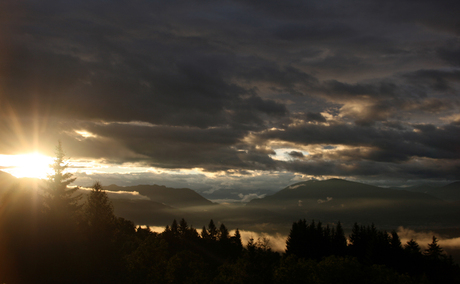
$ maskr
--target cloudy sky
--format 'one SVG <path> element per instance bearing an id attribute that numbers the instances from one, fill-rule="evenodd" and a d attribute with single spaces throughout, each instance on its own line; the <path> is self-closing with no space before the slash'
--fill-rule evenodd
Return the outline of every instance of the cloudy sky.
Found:
<path id="1" fill-rule="evenodd" d="M 457 1 L 290 1 L 60 1 L 0 1 L 0 154 L 9 155 L 37 151 L 51 156 L 58 139 L 78 169 L 76 175 L 82 184 L 97 180 L 121 185 L 150 183 L 189 187 L 216 193 L 237 188 L 277 190 L 295 182 L 312 178 L 322 179 L 336 177 L 376 184 L 411 184 L 421 182 L 448 182 L 460 179 L 460 21 Z"/>

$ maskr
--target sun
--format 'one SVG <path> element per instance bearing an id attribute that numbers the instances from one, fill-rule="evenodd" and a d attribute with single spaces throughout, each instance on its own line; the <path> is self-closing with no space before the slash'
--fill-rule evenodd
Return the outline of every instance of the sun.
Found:
<path id="1" fill-rule="evenodd" d="M 33 178 L 38 178 L 42 179 L 46 178 L 48 173 L 50 173 L 50 169 L 49 165 L 53 162 L 53 158 L 44 155 L 36 152 L 32 153 L 16 155 L 0 155 L 0 168 L 4 171 L 9 173 L 18 178 L 26 177 Z"/>

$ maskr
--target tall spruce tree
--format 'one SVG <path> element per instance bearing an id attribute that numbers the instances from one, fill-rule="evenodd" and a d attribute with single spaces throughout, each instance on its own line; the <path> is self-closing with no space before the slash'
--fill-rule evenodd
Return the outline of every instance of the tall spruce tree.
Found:
<path id="1" fill-rule="evenodd" d="M 421 252 L 420 246 L 418 244 L 415 240 L 411 239 L 411 240 L 407 242 L 404 246 L 404 250 L 409 253 L 412 254 L 420 254 Z"/>
<path id="2" fill-rule="evenodd" d="M 91 281 L 101 283 L 115 281 L 118 272 L 112 270 L 120 263 L 119 259 L 118 250 L 115 244 L 116 222 L 116 218 L 113 211 L 113 206 L 109 199 L 107 194 L 103 189 L 100 183 L 96 182 L 87 197 L 83 210 L 83 216 L 81 225 L 86 243 L 86 257 L 85 261 L 87 274 L 91 276 Z M 90 279 L 84 279 L 87 281 Z"/>
<path id="3" fill-rule="evenodd" d="M 55 157 L 54 162 L 51 166 L 53 173 L 49 175 L 43 188 L 44 194 L 43 198 L 44 208 L 44 221 L 42 225 L 42 229 L 37 236 L 41 244 L 41 252 L 37 252 L 42 256 L 41 264 L 43 268 L 42 274 L 47 276 L 36 282 L 51 283 L 64 283 L 69 279 L 73 279 L 77 282 L 82 280 L 81 267 L 82 260 L 81 235 L 79 234 L 78 225 L 81 219 L 81 209 L 82 205 L 78 203 L 81 198 L 81 194 L 77 194 L 78 187 L 70 188 L 67 186 L 76 180 L 71 173 L 66 172 L 68 166 L 62 146 L 61 142 L 59 141 L 55 151 Z"/>
<path id="4" fill-rule="evenodd" d="M 44 199 L 45 213 L 57 217 L 63 218 L 67 220 L 75 218 L 81 206 L 78 201 L 81 199 L 81 194 L 75 194 L 79 187 L 69 188 L 67 187 L 76 180 L 71 173 L 67 172 L 68 164 L 65 158 L 65 154 L 63 150 L 61 142 L 59 141 L 55 151 L 55 158 L 53 163 L 51 166 L 53 173 L 49 175 L 44 188 Z"/>
<path id="5" fill-rule="evenodd" d="M 391 231 L 391 236 L 389 240 L 390 242 L 390 246 L 393 251 L 394 252 L 398 253 L 402 251 L 402 244 L 398 235 L 396 231 L 394 230 Z"/>
<path id="6" fill-rule="evenodd" d="M 217 236 L 218 234 L 218 237 L 219 241 L 226 242 L 230 239 L 229 233 L 225 225 L 222 223 L 220 227 Z"/>
<path id="7" fill-rule="evenodd" d="M 424 254 L 428 257 L 436 259 L 438 259 L 442 258 L 446 256 L 443 251 L 443 250 L 438 244 L 438 239 L 434 236 L 432 237 L 432 241 L 429 245 L 428 243 L 428 247 L 425 251 Z"/>
<path id="8" fill-rule="evenodd" d="M 172 224 L 171 227 L 171 232 L 173 236 L 178 236 L 179 234 L 179 229 L 178 224 L 176 220 L 177 219 L 174 219 Z"/>
<path id="9" fill-rule="evenodd" d="M 345 234 L 340 221 L 339 221 L 336 226 L 335 230 L 333 230 L 331 238 L 332 238 L 332 254 L 340 256 L 345 255 L 347 248 L 347 240 L 345 236 Z"/>
<path id="10" fill-rule="evenodd" d="M 206 240 L 210 238 L 207 230 L 205 226 L 203 226 L 201 233 L 201 238 Z"/>
<path id="11" fill-rule="evenodd" d="M 185 236 L 187 233 L 189 229 L 188 225 L 184 218 L 182 218 L 179 224 L 178 231 L 181 236 Z"/>
<path id="12" fill-rule="evenodd" d="M 95 238 L 100 241 L 108 241 L 110 237 L 112 237 L 115 231 L 115 226 L 116 218 L 113 210 L 113 206 L 106 193 L 99 182 L 96 182 L 93 186 L 91 191 L 87 198 L 84 208 L 83 219 L 88 231 L 86 232 L 93 238 Z"/>
<path id="13" fill-rule="evenodd" d="M 237 228 L 234 235 L 230 238 L 232 243 L 237 249 L 239 251 L 243 248 L 242 244 L 241 235 L 238 228 Z"/>
<path id="14" fill-rule="evenodd" d="M 308 248 L 307 241 L 307 228 L 308 226 L 305 219 L 293 223 L 291 230 L 286 242 L 286 254 L 289 255 L 293 254 L 299 257 L 306 257 Z"/>
<path id="15" fill-rule="evenodd" d="M 208 227 L 208 234 L 210 239 L 215 241 L 216 239 L 217 241 L 218 231 L 212 219 L 211 219 L 209 224 Z"/>

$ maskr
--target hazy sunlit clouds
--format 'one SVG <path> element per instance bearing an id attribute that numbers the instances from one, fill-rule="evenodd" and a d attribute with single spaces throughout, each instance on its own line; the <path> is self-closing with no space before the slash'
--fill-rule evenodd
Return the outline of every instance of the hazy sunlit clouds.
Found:
<path id="1" fill-rule="evenodd" d="M 78 180 L 85 184 L 102 176 L 121 185 L 139 182 L 176 184 L 203 189 L 232 190 L 229 181 L 236 188 L 266 189 L 277 190 L 302 178 L 323 178 L 338 177 L 389 185 L 428 182 L 445 183 L 459 179 L 459 161 L 460 129 L 459 118 L 460 64 L 459 23 L 454 2 L 394 3 L 374 1 L 365 4 L 346 1 L 299 2 L 295 1 L 256 3 L 252 1 L 169 3 L 138 2 L 134 5 L 115 3 L 109 6 L 100 1 L 61 2 L 5 1 L 0 16 L 0 154 L 24 154 L 36 151 L 52 157 L 57 140 L 61 140 L 67 155 L 76 161 L 96 161 L 100 170 L 92 169 L 95 165 L 80 163 L 75 170 Z M 194 173 L 178 179 L 176 170 Z M 165 170 L 160 174 L 151 170 Z"/>

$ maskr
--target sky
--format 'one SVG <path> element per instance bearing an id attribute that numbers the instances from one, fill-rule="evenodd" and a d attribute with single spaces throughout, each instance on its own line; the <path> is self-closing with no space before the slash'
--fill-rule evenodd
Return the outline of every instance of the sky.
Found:
<path id="1" fill-rule="evenodd" d="M 51 157 L 59 139 L 71 162 L 78 184 L 87 185 L 99 180 L 104 184 L 132 185 L 148 183 L 191 188 L 218 198 L 239 198 L 258 197 L 296 182 L 311 179 L 341 178 L 378 185 L 410 185 L 422 183 L 446 184 L 460 179 L 460 23 L 458 1 L 297 1 L 143 1 L 62 1 L 2 0 L 0 7 L 0 155 L 15 155 L 36 152 Z"/>

